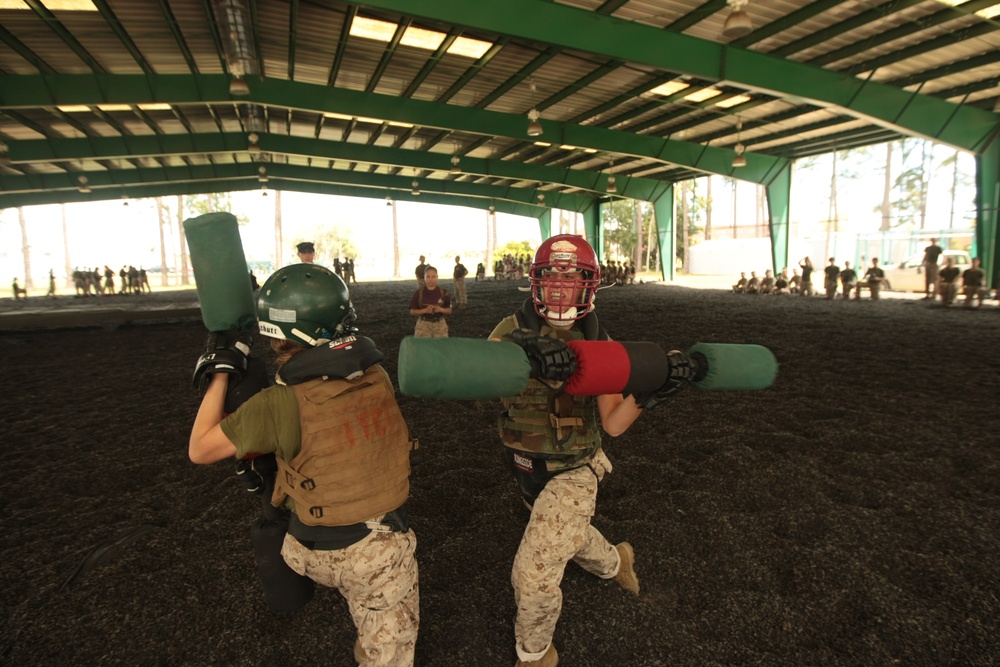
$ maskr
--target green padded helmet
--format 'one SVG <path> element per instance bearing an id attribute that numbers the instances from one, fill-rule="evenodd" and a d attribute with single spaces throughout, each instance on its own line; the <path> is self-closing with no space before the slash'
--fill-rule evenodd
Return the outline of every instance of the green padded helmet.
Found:
<path id="1" fill-rule="evenodd" d="M 339 276 L 323 266 L 309 263 L 300 263 L 281 268 L 270 276 L 261 287 L 257 302 L 257 310 L 260 334 L 274 338 L 291 340 L 309 346 L 314 346 L 358 331 L 353 325 L 356 317 L 347 286 Z"/>

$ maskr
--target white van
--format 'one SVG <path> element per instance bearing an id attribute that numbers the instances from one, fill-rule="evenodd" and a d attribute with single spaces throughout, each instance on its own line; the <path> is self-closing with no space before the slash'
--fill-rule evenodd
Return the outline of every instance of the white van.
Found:
<path id="1" fill-rule="evenodd" d="M 885 279 L 882 285 L 883 289 L 902 291 L 924 292 L 925 288 L 924 270 L 922 265 L 923 257 L 923 251 L 911 256 L 899 264 L 884 266 Z M 944 267 L 946 257 L 954 258 L 955 266 L 963 271 L 971 267 L 971 257 L 967 251 L 959 250 L 944 250 L 939 259 L 939 267 Z M 859 271 L 862 275 L 864 271 Z"/>

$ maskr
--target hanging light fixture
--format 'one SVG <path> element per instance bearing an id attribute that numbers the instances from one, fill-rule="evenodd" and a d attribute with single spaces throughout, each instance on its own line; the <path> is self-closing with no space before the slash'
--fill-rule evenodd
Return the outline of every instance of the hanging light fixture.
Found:
<path id="1" fill-rule="evenodd" d="M 391 197 L 392 196 L 387 195 L 385 198 L 386 204 L 387 207 L 391 207 L 393 205 L 393 201 Z"/>
<path id="2" fill-rule="evenodd" d="M 80 175 L 78 178 L 78 191 L 85 194 L 90 193 L 91 189 L 88 182 L 88 178 L 84 175 Z"/>
<path id="3" fill-rule="evenodd" d="M 419 180 L 414 179 L 411 184 L 411 194 L 415 196 L 419 196 L 421 194 L 419 188 Z"/>
<path id="4" fill-rule="evenodd" d="M 540 205 L 544 205 L 545 203 L 545 197 L 544 193 L 539 193 L 537 196 L 538 204 Z"/>
<path id="5" fill-rule="evenodd" d="M 129 206 L 129 202 L 127 194 L 122 193 L 121 198 L 123 207 L 127 207 Z"/>
<path id="6" fill-rule="evenodd" d="M 268 197 L 268 193 L 266 184 L 261 184 L 262 197 Z"/>
<path id="7" fill-rule="evenodd" d="M 490 205 L 488 208 L 488 210 L 490 214 L 494 214 L 495 212 L 495 207 L 494 205 Z"/>
<path id="8" fill-rule="evenodd" d="M 544 130 L 540 122 L 539 123 L 540 114 L 538 110 L 534 108 L 528 111 L 529 124 L 527 130 L 528 137 L 536 137 L 542 135 Z"/>
<path id="9" fill-rule="evenodd" d="M 248 136 L 248 151 L 255 153 L 259 153 L 261 149 L 259 145 L 259 135 L 255 132 L 251 132 Z"/>
<path id="10" fill-rule="evenodd" d="M 0 166 L 9 166 L 13 163 L 9 155 L 9 148 L 7 144 L 3 142 L 0 142 Z"/>
<path id="11" fill-rule="evenodd" d="M 731 10 L 725 21 L 722 33 L 723 38 L 729 40 L 733 40 L 750 34 L 753 30 L 753 24 L 748 14 L 744 11 L 743 7 L 748 4 L 748 0 L 726 0 Z"/>
<path id="12" fill-rule="evenodd" d="M 617 193 L 616 177 L 613 174 L 609 173 L 607 181 L 606 193 L 613 194 Z M 609 160 L 609 167 L 608 172 L 613 168 L 613 160 Z"/>
<path id="13" fill-rule="evenodd" d="M 732 164 L 734 168 L 744 167 L 747 165 L 747 161 L 744 155 L 745 148 L 740 139 L 740 135 L 742 127 L 742 123 L 741 119 L 737 119 L 737 142 L 734 147 L 735 155 Z"/>
<path id="14" fill-rule="evenodd" d="M 528 113 L 529 123 L 527 130 L 528 136 L 535 137 L 542 135 L 544 130 L 539 121 L 540 117 L 540 113 L 535 105 L 535 96 L 536 88 L 533 80 L 530 84 L 532 106 Z"/>
<path id="15" fill-rule="evenodd" d="M 736 153 L 733 160 L 732 165 L 734 168 L 745 167 L 747 164 L 747 160 L 743 153 L 745 149 L 742 144 L 737 144 L 735 147 L 735 151 Z"/>
<path id="16" fill-rule="evenodd" d="M 258 177 L 258 181 L 263 184 L 268 182 L 268 178 L 265 166 L 260 166 L 258 170 L 259 175 Z"/>
<path id="17" fill-rule="evenodd" d="M 230 81 L 229 90 L 230 95 L 237 96 L 245 96 L 249 95 L 250 91 L 249 87 L 245 79 L 241 77 L 235 77 Z"/>
<path id="18" fill-rule="evenodd" d="M 458 174 L 462 173 L 460 166 L 460 159 L 458 155 L 452 155 L 451 160 L 451 167 L 450 172 L 453 174 Z"/>

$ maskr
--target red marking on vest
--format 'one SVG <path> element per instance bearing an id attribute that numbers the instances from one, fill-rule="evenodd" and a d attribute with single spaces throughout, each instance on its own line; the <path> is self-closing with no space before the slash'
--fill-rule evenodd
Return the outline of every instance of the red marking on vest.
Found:
<path id="1" fill-rule="evenodd" d="M 344 424 L 343 432 L 344 436 L 347 441 L 347 448 L 350 449 L 354 448 L 358 444 L 355 440 L 352 428 L 350 423 Z"/>
<path id="2" fill-rule="evenodd" d="M 382 417 L 382 410 L 369 409 L 358 412 L 357 419 L 364 432 L 366 439 L 370 440 L 374 437 L 383 437 L 387 433 L 387 429 Z"/>

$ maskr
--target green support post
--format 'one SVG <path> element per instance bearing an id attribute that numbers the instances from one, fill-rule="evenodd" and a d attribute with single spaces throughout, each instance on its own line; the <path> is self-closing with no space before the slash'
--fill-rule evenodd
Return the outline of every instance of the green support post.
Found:
<path id="1" fill-rule="evenodd" d="M 594 204 L 582 212 L 586 239 L 594 249 L 599 260 L 603 259 L 603 217 L 599 200 L 595 200 Z"/>
<path id="2" fill-rule="evenodd" d="M 542 240 L 545 240 L 551 237 L 551 215 L 552 217 L 551 209 L 545 209 L 539 217 L 538 220 L 539 228 Z"/>
<path id="3" fill-rule="evenodd" d="M 676 236 L 674 228 L 674 187 L 672 183 L 665 193 L 652 202 L 654 211 L 654 218 L 657 228 L 658 245 L 661 267 L 661 279 L 672 282 L 675 278 Z"/>
<path id="4" fill-rule="evenodd" d="M 997 263 L 1000 256 L 1000 238 L 998 238 L 998 211 L 1000 211 L 1000 135 L 995 135 L 982 153 L 976 155 L 976 200 L 977 218 L 973 254 L 980 257 L 987 282 L 988 287 L 993 288 L 1000 285 L 999 267 Z"/>
<path id="5" fill-rule="evenodd" d="M 774 275 L 778 274 L 782 268 L 789 266 L 789 252 L 790 214 L 789 209 L 791 181 L 791 165 L 786 165 L 766 186 L 766 196 L 769 219 L 769 228 L 772 246 L 772 256 Z"/>

